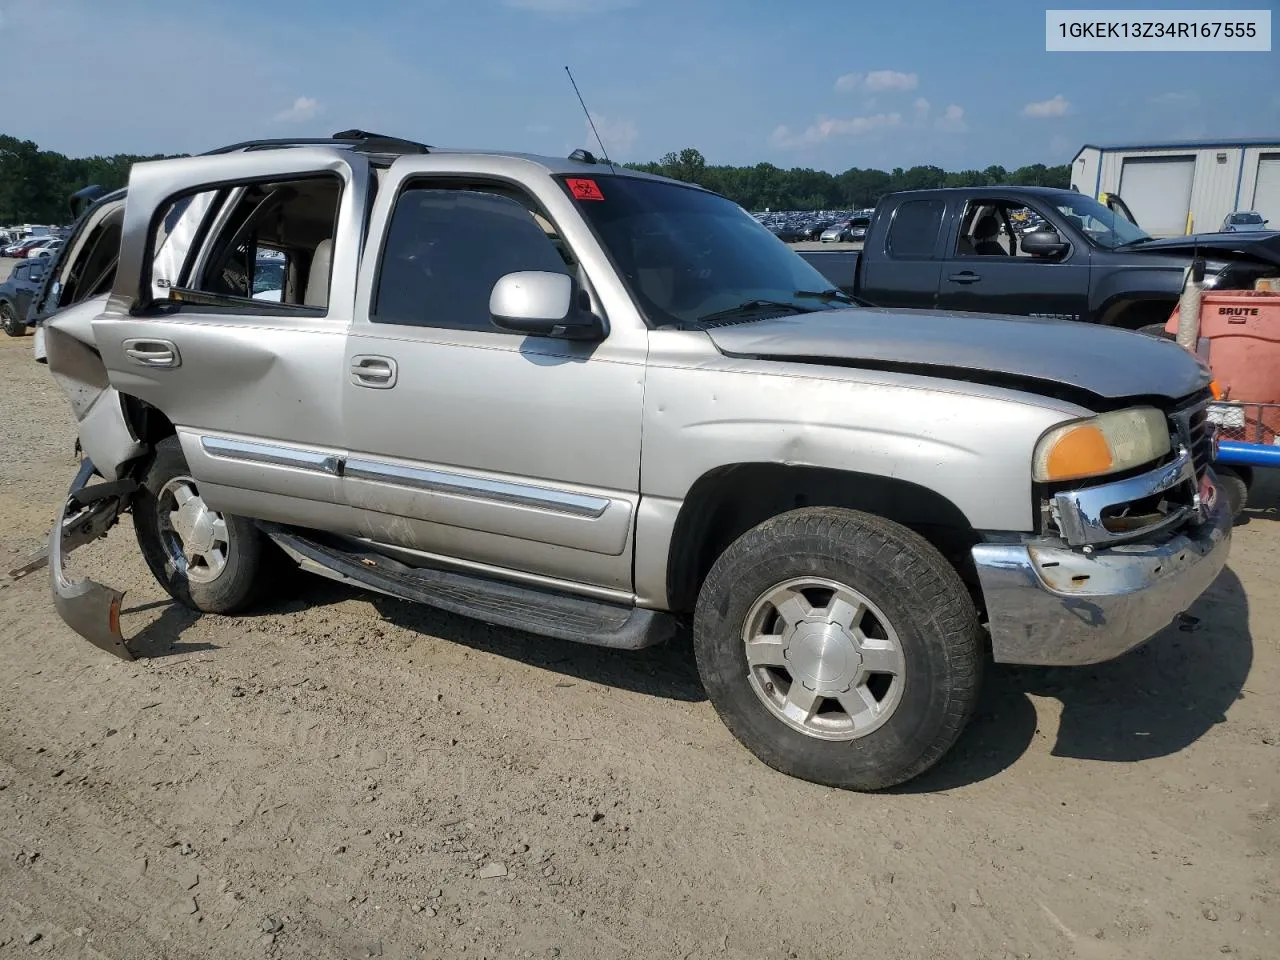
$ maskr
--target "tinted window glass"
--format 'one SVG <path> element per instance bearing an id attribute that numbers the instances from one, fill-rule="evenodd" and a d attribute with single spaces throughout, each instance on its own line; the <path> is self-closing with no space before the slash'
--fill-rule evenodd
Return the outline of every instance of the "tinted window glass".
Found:
<path id="1" fill-rule="evenodd" d="M 888 239 L 888 250 L 893 256 L 906 257 L 931 258 L 935 249 L 945 204 L 940 200 L 905 201 L 898 209 L 894 217 Z"/>
<path id="2" fill-rule="evenodd" d="M 383 250 L 371 320 L 382 323 L 502 332 L 491 320 L 488 301 L 494 285 L 505 274 L 521 271 L 541 271 L 572 274 L 549 232 L 552 226 L 518 201 L 495 193 L 465 189 L 411 187 L 398 198 Z"/>

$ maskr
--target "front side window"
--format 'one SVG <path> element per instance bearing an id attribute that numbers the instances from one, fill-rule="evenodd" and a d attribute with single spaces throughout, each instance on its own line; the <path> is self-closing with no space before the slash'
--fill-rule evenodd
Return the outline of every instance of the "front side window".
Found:
<path id="1" fill-rule="evenodd" d="M 371 317 L 374 323 L 507 333 L 493 323 L 488 305 L 493 287 L 502 276 L 512 272 L 539 271 L 576 275 L 576 263 L 548 217 L 536 209 L 528 198 L 507 189 L 436 186 L 425 183 L 410 186 L 397 198 L 382 251 Z"/>
<path id="2" fill-rule="evenodd" d="M 1077 193 L 1065 193 L 1053 200 L 1058 213 L 1074 225 L 1085 237 L 1098 246 L 1110 249 L 1151 240 L 1150 236 L 1127 219 L 1090 197 Z"/>
<path id="3" fill-rule="evenodd" d="M 902 203 L 894 214 L 888 237 L 887 248 L 889 255 L 896 258 L 933 259 L 941 226 L 945 205 L 942 200 L 913 200 Z"/>
<path id="4" fill-rule="evenodd" d="M 643 314 L 653 326 L 694 326 L 731 314 L 758 309 L 783 314 L 820 310 L 836 300 L 849 301 L 816 270 L 743 209 L 728 199 L 694 187 L 627 176 L 601 175 L 593 178 L 565 177 L 563 186 L 601 243 Z"/>

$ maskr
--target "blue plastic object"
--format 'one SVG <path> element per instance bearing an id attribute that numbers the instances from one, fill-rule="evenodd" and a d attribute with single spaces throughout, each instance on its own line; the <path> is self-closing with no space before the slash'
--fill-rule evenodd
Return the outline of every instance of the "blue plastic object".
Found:
<path id="1" fill-rule="evenodd" d="M 1221 441 L 1218 446 L 1218 452 L 1215 462 L 1227 466 L 1246 466 L 1280 468 L 1280 446 L 1272 445 L 1247 443 L 1236 441 Z"/>

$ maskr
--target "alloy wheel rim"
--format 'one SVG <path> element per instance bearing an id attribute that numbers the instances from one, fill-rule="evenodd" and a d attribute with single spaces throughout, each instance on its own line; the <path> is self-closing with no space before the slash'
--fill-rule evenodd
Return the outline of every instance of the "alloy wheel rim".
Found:
<path id="1" fill-rule="evenodd" d="M 747 613 L 742 631 L 751 689 L 774 717 L 804 735 L 825 740 L 854 740 L 874 732 L 890 719 L 901 701 L 907 667 L 898 634 L 883 612 L 861 592 L 829 578 L 805 577 L 781 582 L 760 595 Z"/>
<path id="2" fill-rule="evenodd" d="M 224 517 L 218 512 L 210 509 L 200 495 L 195 481 L 187 476 L 178 476 L 164 485 L 157 500 L 157 508 L 161 541 L 169 561 L 192 582 L 208 583 L 217 579 L 225 569 L 228 559 L 230 534 Z"/>

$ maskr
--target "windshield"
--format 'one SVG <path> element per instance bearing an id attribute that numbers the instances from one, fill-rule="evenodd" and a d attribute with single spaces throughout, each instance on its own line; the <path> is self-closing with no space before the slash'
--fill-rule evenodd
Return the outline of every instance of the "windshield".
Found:
<path id="1" fill-rule="evenodd" d="M 565 188 L 609 254 L 611 260 L 652 325 L 693 325 L 713 319 L 712 315 L 781 315 L 848 306 L 852 301 L 736 203 L 700 189 L 630 177 L 605 175 L 588 179 L 566 178 Z"/>
<path id="2" fill-rule="evenodd" d="M 1070 194 L 1053 200 L 1058 212 L 1085 234 L 1087 238 L 1098 245 L 1109 249 L 1150 239 L 1149 235 L 1125 218 L 1093 199 L 1082 194 Z"/>
<path id="3" fill-rule="evenodd" d="M 1231 224 L 1263 224 L 1263 219 L 1259 213 L 1243 213 L 1241 214 L 1233 214 L 1230 219 Z"/>

